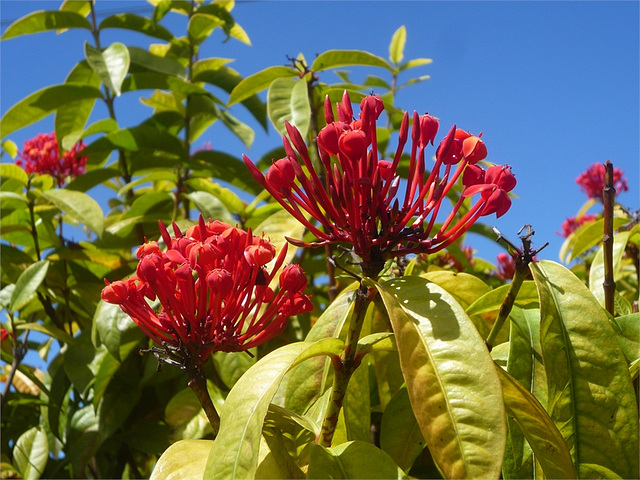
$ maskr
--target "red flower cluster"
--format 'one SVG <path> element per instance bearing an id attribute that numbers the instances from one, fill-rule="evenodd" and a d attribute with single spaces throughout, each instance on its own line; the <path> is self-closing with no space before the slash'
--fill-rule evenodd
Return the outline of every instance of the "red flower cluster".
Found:
<path id="1" fill-rule="evenodd" d="M 279 288 L 276 293 L 270 286 L 285 257 L 286 245 L 276 258 L 275 247 L 265 239 L 219 221 L 205 222 L 201 215 L 198 223 L 183 234 L 173 223 L 174 239 L 160 222 L 160 227 L 167 249 L 163 252 L 156 241 L 146 242 L 137 251 L 138 262 L 137 274 L 124 281 L 108 282 L 102 293 L 103 301 L 117 305 L 137 323 L 144 333 L 158 344 L 169 348 L 177 357 L 179 365 L 189 360 L 194 365 L 203 365 L 210 354 L 216 351 L 243 351 L 268 341 L 282 332 L 289 317 L 313 309 L 308 297 L 302 294 L 307 285 L 306 275 L 298 265 L 287 265 L 279 275 Z M 159 300 L 159 312 L 148 303 Z M 270 273 L 265 266 L 275 258 L 275 262 Z"/>
<path id="2" fill-rule="evenodd" d="M 593 164 L 588 167 L 586 171 L 581 174 L 576 178 L 576 182 L 584 193 L 590 198 L 602 199 L 602 195 L 605 184 L 605 168 L 604 164 Z M 627 179 L 623 177 L 624 171 L 615 167 L 613 170 L 613 184 L 617 194 L 628 190 Z"/>
<path id="3" fill-rule="evenodd" d="M 509 166 L 493 166 L 485 170 L 476 164 L 487 156 L 486 146 L 480 138 L 453 126 L 437 148 L 435 166 L 427 173 L 425 166 L 425 148 L 434 142 L 439 126 L 437 118 L 414 112 L 410 128 L 409 114 L 405 113 L 399 132 L 399 141 L 393 160 L 379 159 L 376 135 L 376 121 L 385 108 L 379 96 L 368 96 L 361 101 L 359 118 L 354 120 L 350 98 L 346 92 L 338 105 L 336 122 L 328 96 L 325 102 L 326 125 L 319 133 L 317 142 L 322 171 L 316 171 L 302 137 L 296 128 L 286 123 L 289 139 L 282 137 L 286 156 L 274 162 L 264 176 L 246 155 L 243 159 L 254 177 L 286 210 L 309 229 L 320 241 L 312 244 L 290 239 L 295 245 L 314 246 L 343 242 L 353 245 L 354 251 L 364 263 L 410 253 L 433 253 L 446 247 L 467 231 L 480 216 L 496 213 L 499 217 L 508 210 L 511 202 L 507 193 L 514 188 L 516 181 Z M 460 178 L 464 187 L 463 195 L 434 234 L 434 225 L 442 202 Z M 410 173 L 403 196 L 397 199 L 400 183 L 397 168 L 409 137 L 411 136 Z M 465 199 L 479 193 L 479 199 L 458 219 L 457 214 Z"/>
<path id="4" fill-rule="evenodd" d="M 596 219 L 596 215 L 592 214 L 585 214 L 580 217 L 572 217 L 568 218 L 563 222 L 562 227 L 562 232 L 556 232 L 564 238 L 566 238 L 570 235 L 579 227 L 584 224 L 592 222 Z"/>
<path id="5" fill-rule="evenodd" d="M 497 275 L 502 281 L 513 279 L 515 272 L 515 261 L 513 257 L 506 253 L 502 252 L 497 255 Z"/>
<path id="6" fill-rule="evenodd" d="M 15 163 L 22 168 L 28 173 L 49 174 L 56 179 L 58 186 L 63 186 L 67 177 L 76 177 L 84 173 L 87 159 L 87 156 L 80 156 L 79 153 L 85 146 L 83 142 L 76 143 L 71 150 L 64 152 L 61 159 L 58 144 L 54 133 L 48 134 L 40 134 L 34 138 L 26 141 L 23 146 L 23 149 Z"/>

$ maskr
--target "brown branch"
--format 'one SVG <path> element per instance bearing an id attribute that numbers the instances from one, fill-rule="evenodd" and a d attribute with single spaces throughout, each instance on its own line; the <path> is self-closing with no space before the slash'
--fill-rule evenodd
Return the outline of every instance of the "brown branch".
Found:
<path id="1" fill-rule="evenodd" d="M 615 194 L 615 189 L 613 183 L 613 164 L 608 160 L 604 163 L 605 169 L 605 185 L 603 189 L 603 210 L 604 222 L 603 243 L 604 265 L 604 278 L 603 285 L 605 300 L 605 308 L 612 316 L 614 313 L 614 297 L 616 286 L 613 276 L 613 213 Z"/>

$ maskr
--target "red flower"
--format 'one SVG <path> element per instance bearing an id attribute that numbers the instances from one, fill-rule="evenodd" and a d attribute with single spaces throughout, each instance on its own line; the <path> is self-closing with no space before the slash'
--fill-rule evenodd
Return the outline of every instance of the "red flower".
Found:
<path id="1" fill-rule="evenodd" d="M 393 159 L 385 160 L 379 158 L 376 136 L 376 122 L 384 107 L 380 97 L 370 96 L 361 101 L 359 118 L 354 120 L 350 97 L 346 92 L 336 108 L 337 122 L 327 96 L 325 103 L 325 116 L 327 124 L 318 134 L 317 143 L 321 166 L 318 172 L 312 163 L 304 140 L 296 128 L 286 123 L 288 137 L 282 137 L 286 157 L 275 162 L 264 176 L 246 155 L 244 161 L 254 177 L 284 208 L 315 235 L 320 241 L 310 244 L 297 240 L 288 240 L 299 246 L 315 246 L 341 242 L 350 243 L 363 262 L 378 261 L 410 253 L 431 253 L 441 250 L 464 234 L 480 216 L 495 213 L 499 216 L 505 213 L 511 203 L 507 194 L 515 185 L 515 178 L 508 167 L 496 167 L 486 174 L 476 163 L 487 156 L 486 146 L 480 138 L 453 126 L 437 148 L 435 165 L 429 173 L 425 166 L 425 150 L 429 143 L 433 144 L 439 125 L 437 118 L 414 112 L 410 129 L 409 115 L 405 113 L 400 129 L 398 145 Z M 481 185 L 474 190 L 468 190 L 435 233 L 436 218 L 442 202 L 464 173 L 464 186 Z M 396 168 L 411 135 L 410 174 L 404 194 L 397 197 L 401 184 Z M 461 219 L 457 214 L 463 201 L 476 192 L 481 196 Z M 294 169 L 295 179 L 281 173 L 290 166 Z"/>
<path id="2" fill-rule="evenodd" d="M 512 279 L 515 273 L 515 262 L 514 258 L 504 252 L 497 255 L 497 276 L 502 280 L 508 280 Z"/>
<path id="3" fill-rule="evenodd" d="M 586 223 L 590 223 L 596 219 L 596 215 L 590 214 L 586 214 L 579 217 L 574 217 L 568 218 L 563 222 L 562 227 L 562 232 L 556 232 L 564 238 L 566 238 L 570 235 L 580 226 Z"/>
<path id="4" fill-rule="evenodd" d="M 169 346 L 182 362 L 190 361 L 192 365 L 203 365 L 211 353 L 218 351 L 243 351 L 263 343 L 282 332 L 290 316 L 312 310 L 312 303 L 302 292 L 306 287 L 306 278 L 301 268 L 295 265 L 286 266 L 280 276 L 278 292 L 272 290 L 271 283 L 282 264 L 287 250 L 285 246 L 276 258 L 274 247 L 265 239 L 218 221 L 206 223 L 201 215 L 198 223 L 183 234 L 174 223 L 174 237 L 171 237 L 161 222 L 160 227 L 167 249 L 163 252 L 157 242 L 148 242 L 139 248 L 137 254 L 139 261 L 136 274 L 125 281 L 108 282 L 102 293 L 103 300 L 120 306 L 150 338 L 160 345 Z M 160 305 L 156 310 L 149 304 L 157 299 Z M 273 267 L 268 271 L 266 264 L 275 259 Z"/>
<path id="5" fill-rule="evenodd" d="M 58 144 L 54 133 L 48 134 L 40 134 L 34 138 L 26 141 L 24 144 L 23 149 L 15 163 L 29 173 L 48 174 L 55 178 L 59 187 L 63 186 L 67 177 L 76 177 L 84 173 L 87 159 L 87 156 L 80 156 L 79 153 L 85 146 L 83 142 L 76 143 L 71 150 L 64 152 L 61 159 Z"/>
<path id="6" fill-rule="evenodd" d="M 602 194 L 605 183 L 605 165 L 599 164 L 591 164 L 586 171 L 581 174 L 576 178 L 576 182 L 584 193 L 590 198 L 602 199 Z M 617 194 L 628 190 L 627 179 L 623 177 L 624 171 L 614 167 L 613 174 L 613 184 Z"/>

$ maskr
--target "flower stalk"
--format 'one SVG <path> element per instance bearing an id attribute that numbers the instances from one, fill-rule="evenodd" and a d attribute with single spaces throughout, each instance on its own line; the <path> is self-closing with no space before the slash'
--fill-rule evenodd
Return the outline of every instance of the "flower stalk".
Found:
<path id="1" fill-rule="evenodd" d="M 614 186 L 615 181 L 613 164 L 608 160 L 604 163 L 605 171 L 605 181 L 602 193 L 603 203 L 604 231 L 603 236 L 604 272 L 603 286 L 605 301 L 605 308 L 612 316 L 614 313 L 614 300 L 616 285 L 613 275 L 613 243 L 614 239 L 613 226 L 613 213 L 616 190 Z"/>

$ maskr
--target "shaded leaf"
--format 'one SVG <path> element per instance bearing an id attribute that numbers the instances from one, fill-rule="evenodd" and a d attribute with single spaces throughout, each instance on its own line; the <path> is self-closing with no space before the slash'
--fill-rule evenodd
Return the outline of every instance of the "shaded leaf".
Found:
<path id="1" fill-rule="evenodd" d="M 285 120 L 297 127 L 303 138 L 306 138 L 310 123 L 311 110 L 308 95 L 306 81 L 292 78 L 278 78 L 273 81 L 269 87 L 267 97 L 267 112 L 272 123 L 278 132 L 283 135 L 286 133 Z"/>
<path id="2" fill-rule="evenodd" d="M 99 30 L 111 28 L 119 28 L 131 30 L 153 37 L 161 39 L 166 41 L 170 41 L 174 38 L 170 31 L 161 25 L 148 18 L 129 13 L 123 13 L 110 16 L 101 21 L 99 25 Z"/>
<path id="3" fill-rule="evenodd" d="M 262 187 L 256 182 L 242 161 L 237 158 L 223 152 L 212 150 L 202 150 L 193 154 L 192 160 L 199 162 L 203 162 L 210 170 L 211 177 L 224 180 L 232 185 L 252 194 L 257 194 L 262 191 Z"/>
<path id="4" fill-rule="evenodd" d="M 19 129 L 27 126 L 43 118 L 65 104 L 83 99 L 98 98 L 102 97 L 101 91 L 97 88 L 81 84 L 77 84 L 65 83 L 65 84 L 46 87 L 30 95 L 11 107 L 5 114 L 0 121 L 0 129 L 3 138 L 15 131 Z"/>
<path id="5" fill-rule="evenodd" d="M 366 66 L 371 66 L 384 68 L 393 72 L 392 66 L 387 61 L 382 58 L 361 50 L 329 50 L 317 56 L 309 69 L 315 72 L 337 67 L 361 65 Z"/>
<path id="6" fill-rule="evenodd" d="M 128 72 L 130 63 L 129 51 L 124 44 L 117 42 L 112 44 L 101 52 L 101 51 L 91 46 L 89 43 L 85 42 L 85 56 L 88 63 L 102 80 L 104 84 L 118 96 L 121 94 L 121 86 Z"/>
<path id="7" fill-rule="evenodd" d="M 28 266 L 16 281 L 16 286 L 11 296 L 9 307 L 9 311 L 14 311 L 20 309 L 27 304 L 45 279 L 48 269 L 50 263 L 46 260 L 35 262 Z"/>
<path id="8" fill-rule="evenodd" d="M 91 23 L 83 16 L 77 13 L 69 11 L 38 11 L 27 15 L 16 21 L 9 26 L 1 38 L 3 40 L 14 38 L 20 35 L 38 33 L 50 30 L 73 28 L 83 28 L 91 30 Z"/>
<path id="9" fill-rule="evenodd" d="M 583 283 L 571 272 L 559 264 L 548 261 L 541 261 L 530 265 L 540 295 L 541 311 L 541 344 L 547 376 L 549 397 L 547 410 L 568 444 L 579 477 L 590 475 L 591 465 L 597 465 L 608 469 L 623 478 L 638 478 L 638 417 L 637 404 L 626 361 L 609 323 L 607 314 Z"/>
<path id="10" fill-rule="evenodd" d="M 53 204 L 72 218 L 83 224 L 89 229 L 97 235 L 101 237 L 104 227 L 104 215 L 98 203 L 91 197 L 83 192 L 63 189 L 53 189 L 42 192 L 42 195 Z"/>
<path id="11" fill-rule="evenodd" d="M 447 478 L 499 478 L 506 440 L 506 426 L 500 382 L 485 344 L 461 306 L 442 288 L 419 277 L 405 277 L 375 285 L 381 295 L 395 334 L 403 373 L 415 415 L 436 464 Z"/>
<path id="12" fill-rule="evenodd" d="M 130 61 L 132 65 L 137 65 L 149 70 L 186 79 L 187 76 L 185 67 L 177 61 L 169 57 L 163 57 L 155 55 L 147 50 L 137 47 L 129 46 L 128 49 L 130 56 Z"/>

